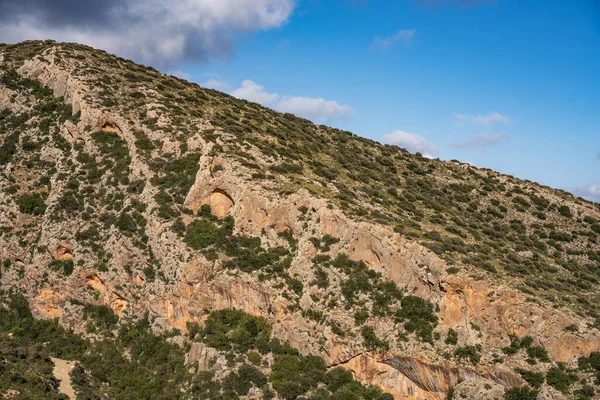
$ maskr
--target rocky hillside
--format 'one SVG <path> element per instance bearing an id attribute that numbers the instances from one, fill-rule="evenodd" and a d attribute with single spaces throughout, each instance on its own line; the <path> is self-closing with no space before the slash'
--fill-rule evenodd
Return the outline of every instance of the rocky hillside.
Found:
<path id="1" fill-rule="evenodd" d="M 61 398 L 50 357 L 76 361 L 71 377 L 77 398 L 176 398 L 381 399 L 593 399 L 600 391 L 600 206 L 560 191 L 459 162 L 434 160 L 243 101 L 85 46 L 44 41 L 0 46 L 0 277 L 3 305 L 0 309 L 0 372 L 13 371 L 0 380 L 0 392 L 4 397 Z"/>

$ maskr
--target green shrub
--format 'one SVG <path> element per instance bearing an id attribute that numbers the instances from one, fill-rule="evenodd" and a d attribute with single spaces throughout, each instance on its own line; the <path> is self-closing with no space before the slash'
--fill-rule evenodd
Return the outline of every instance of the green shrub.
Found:
<path id="1" fill-rule="evenodd" d="M 558 212 L 563 216 L 569 218 L 571 218 L 573 215 L 570 209 L 567 205 L 561 205 L 560 207 L 559 205 Z"/>
<path id="2" fill-rule="evenodd" d="M 86 319 L 90 318 L 99 326 L 103 328 L 111 328 L 117 323 L 119 318 L 113 312 L 109 307 L 103 305 L 99 305 L 85 304 L 83 310 L 83 318 Z"/>
<path id="3" fill-rule="evenodd" d="M 456 345 L 458 342 L 458 333 L 454 330 L 451 327 L 448 331 L 445 343 L 449 345 Z"/>
<path id="4" fill-rule="evenodd" d="M 148 265 L 147 267 L 143 268 L 142 272 L 143 272 L 145 279 L 149 282 L 154 282 L 154 281 L 156 277 L 156 271 L 152 265 Z"/>
<path id="5" fill-rule="evenodd" d="M 582 387 L 574 392 L 575 395 L 578 400 L 592 400 L 596 394 L 596 390 L 590 385 L 583 385 Z"/>
<path id="6" fill-rule="evenodd" d="M 223 235 L 215 224 L 207 220 L 197 220 L 188 225 L 184 239 L 187 245 L 194 249 L 198 250 L 206 248 L 213 245 L 223 239 Z"/>
<path id="7" fill-rule="evenodd" d="M 578 381 L 577 376 L 574 374 L 566 371 L 561 367 L 551 367 L 546 374 L 546 382 L 551 386 L 563 393 L 568 393 L 571 386 Z"/>
<path id="8" fill-rule="evenodd" d="M 334 392 L 345 385 L 353 381 L 353 377 L 351 372 L 346 369 L 342 367 L 336 367 L 329 370 L 325 375 L 324 381 L 330 391 Z"/>
<path id="9" fill-rule="evenodd" d="M 537 400 L 538 398 L 539 391 L 524 386 L 516 388 L 506 389 L 504 396 L 504 400 Z"/>
<path id="10" fill-rule="evenodd" d="M 4 165 L 9 163 L 12 159 L 17 150 L 17 146 L 19 141 L 19 133 L 15 132 L 6 136 L 0 148 L 0 165 Z"/>
<path id="11" fill-rule="evenodd" d="M 425 342 L 433 343 L 433 338 L 432 334 L 438 322 L 437 316 L 435 316 L 433 304 L 419 297 L 413 296 L 406 296 L 401 301 L 401 307 L 396 313 L 396 318 L 398 322 L 404 322 L 404 328 L 409 332 L 413 332 Z"/>
<path id="12" fill-rule="evenodd" d="M 264 319 L 259 317 L 254 317 L 237 310 L 229 309 L 212 312 L 207 319 L 203 328 L 198 333 L 198 338 L 211 347 L 225 351 L 233 349 L 235 351 L 243 353 L 251 349 L 257 349 L 260 343 L 268 343 L 270 335 L 270 328 Z"/>
<path id="13" fill-rule="evenodd" d="M 519 368 L 518 367 L 515 371 L 520 374 L 523 379 L 532 387 L 537 389 L 541 387 L 541 386 L 545 381 L 545 375 L 540 372 L 534 372 Z"/>
<path id="14" fill-rule="evenodd" d="M 53 271 L 62 273 L 65 276 L 70 276 L 73 272 L 74 268 L 74 264 L 72 259 L 60 260 L 55 260 L 57 259 L 53 260 L 52 260 L 48 266 Z"/>
<path id="15" fill-rule="evenodd" d="M 262 387 L 267 383 L 267 379 L 261 371 L 255 367 L 247 364 L 242 364 L 238 369 L 237 373 L 235 372 L 229 374 L 228 379 L 235 391 L 240 395 L 247 395 L 251 386 Z"/>
<path id="16" fill-rule="evenodd" d="M 276 357 L 271 369 L 270 379 L 274 388 L 280 396 L 287 400 L 295 399 L 304 394 L 310 389 L 315 387 L 324 380 L 326 370 L 326 366 L 322 358 L 313 356 L 303 357 L 304 356 L 284 354 Z"/>
<path id="17" fill-rule="evenodd" d="M 528 349 L 531 345 L 533 341 L 533 337 L 527 336 L 520 338 L 515 335 L 508 335 L 511 341 L 510 345 L 501 349 L 504 354 L 511 355 L 515 354 L 521 349 Z"/>
<path id="18" fill-rule="evenodd" d="M 360 308 L 354 312 L 354 316 L 355 324 L 357 325 L 361 325 L 365 323 L 369 316 L 369 312 L 365 309 L 364 308 Z"/>
<path id="19" fill-rule="evenodd" d="M 597 380 L 600 385 L 600 352 L 592 352 L 589 357 L 583 357 L 583 356 L 578 359 L 578 363 L 579 369 L 585 372 L 595 372 L 597 375 Z"/>
<path id="20" fill-rule="evenodd" d="M 530 359 L 532 360 L 536 360 L 542 362 L 550 362 L 550 361 L 549 357 L 545 348 L 538 346 L 532 346 L 527 348 L 527 353 Z"/>
<path id="21" fill-rule="evenodd" d="M 24 194 L 18 197 L 17 202 L 20 212 L 35 215 L 42 215 L 46 209 L 45 200 L 40 193 L 34 193 L 30 194 Z"/>
<path id="22" fill-rule="evenodd" d="M 135 233 L 137 230 L 137 224 L 135 220 L 131 215 L 124 211 L 122 211 L 116 221 L 115 225 L 121 232 L 131 234 Z"/>
<path id="23" fill-rule="evenodd" d="M 373 327 L 369 326 L 364 326 L 361 331 L 361 333 L 365 347 L 370 350 L 389 350 L 389 343 L 383 340 L 378 338 Z"/>
<path id="24" fill-rule="evenodd" d="M 314 271 L 315 279 L 310 283 L 320 288 L 328 288 L 330 283 L 329 282 L 328 274 L 321 268 L 320 267 L 316 267 Z"/>
<path id="25" fill-rule="evenodd" d="M 455 349 L 454 356 L 459 360 L 468 359 L 471 364 L 476 364 L 480 362 L 480 357 L 481 345 L 478 344 L 474 346 L 470 345 L 459 347 Z"/>

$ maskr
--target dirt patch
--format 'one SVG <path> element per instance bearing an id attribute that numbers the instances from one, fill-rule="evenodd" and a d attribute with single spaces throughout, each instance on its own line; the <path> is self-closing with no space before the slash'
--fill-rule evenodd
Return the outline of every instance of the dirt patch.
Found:
<path id="1" fill-rule="evenodd" d="M 76 399 L 76 395 L 72 386 L 71 381 L 70 373 L 77 361 L 68 361 L 50 357 L 55 366 L 53 372 L 54 377 L 60 381 L 59 386 L 59 392 L 67 396 L 72 400 Z"/>

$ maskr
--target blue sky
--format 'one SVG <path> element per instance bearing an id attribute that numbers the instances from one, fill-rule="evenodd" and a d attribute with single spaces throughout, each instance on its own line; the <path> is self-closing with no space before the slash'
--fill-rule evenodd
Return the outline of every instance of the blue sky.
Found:
<path id="1" fill-rule="evenodd" d="M 600 23 L 598 9 L 586 1 L 503 1 L 466 4 L 451 2 L 423 5 L 408 1 L 370 2 L 322 1 L 308 0 L 300 3 L 284 26 L 238 39 L 234 55 L 204 63 L 188 62 L 178 67 L 195 82 L 214 84 L 221 90 L 232 92 L 246 79 L 263 86 L 265 92 L 291 96 L 321 97 L 352 108 L 350 115 L 333 115 L 326 123 L 377 140 L 397 130 L 423 137 L 432 156 L 444 159 L 458 159 L 556 187 L 567 188 L 591 198 L 590 186 L 600 181 Z M 402 134 L 396 142 L 418 150 L 423 146 Z"/>
<path id="2" fill-rule="evenodd" d="M 262 104 L 347 130 L 372 139 L 392 143 L 442 159 L 457 159 L 556 187 L 567 189 L 600 203 L 600 0 L 377 0 L 169 0 L 106 0 L 98 7 L 74 7 L 80 0 L 0 0 L 0 42 L 49 38 L 86 43 L 184 77 L 194 81 Z"/>

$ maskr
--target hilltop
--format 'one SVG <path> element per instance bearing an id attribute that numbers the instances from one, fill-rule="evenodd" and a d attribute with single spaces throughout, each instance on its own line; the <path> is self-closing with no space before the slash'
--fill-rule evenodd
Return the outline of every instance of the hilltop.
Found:
<path id="1" fill-rule="evenodd" d="M 386 398 L 385 391 L 397 399 L 444 399 L 451 393 L 468 398 L 593 398 L 600 383 L 600 206 L 561 191 L 460 162 L 434 160 L 232 97 L 85 46 L 47 41 L 0 46 L 0 239 L 1 281 L 5 305 L 0 344 L 8 353 L 36 345 L 48 392 L 59 397 L 47 369 L 50 356 L 77 361 L 72 386 L 82 399 L 96 389 L 113 399 L 136 394 L 153 398 L 298 398 Z M 14 369 L 24 368 L 24 383 L 0 382 L 0 390 L 30 391 L 27 367 L 14 360 Z M 129 395 L 111 370 L 131 378 Z M 148 359 L 143 346 L 158 352 Z M 160 370 L 165 380 L 148 379 Z M 110 346 L 118 350 L 109 366 Z M 43 334 L 34 333 L 36 324 L 44 327 Z M 103 353 L 104 362 L 91 356 Z M 8 340 L 8 331 L 20 339 Z"/>

